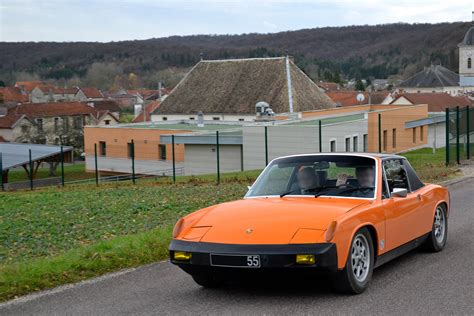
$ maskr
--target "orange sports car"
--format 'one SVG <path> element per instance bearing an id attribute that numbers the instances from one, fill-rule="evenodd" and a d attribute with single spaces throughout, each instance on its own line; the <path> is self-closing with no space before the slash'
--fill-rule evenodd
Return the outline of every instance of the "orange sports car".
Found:
<path id="1" fill-rule="evenodd" d="M 420 180 L 405 157 L 386 154 L 355 154 L 314 154 L 287 156 L 275 159 L 266 167 L 242 200 L 215 205 L 192 213 L 179 220 L 175 226 L 172 241 L 169 247 L 170 260 L 192 276 L 197 283 L 206 287 L 216 287 L 236 272 L 249 273 L 278 270 L 306 272 L 329 271 L 335 278 L 334 286 L 341 291 L 359 294 L 367 288 L 374 268 L 420 245 L 434 252 L 441 251 L 446 244 L 450 203 L 448 190 L 442 186 L 424 183 Z"/>

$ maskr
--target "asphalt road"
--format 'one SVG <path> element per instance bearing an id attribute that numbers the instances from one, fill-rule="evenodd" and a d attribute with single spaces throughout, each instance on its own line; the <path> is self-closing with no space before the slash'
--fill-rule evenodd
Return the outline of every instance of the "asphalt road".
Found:
<path id="1" fill-rule="evenodd" d="M 310 281 L 287 284 L 280 284 L 276 281 L 262 286 L 253 284 L 230 286 L 213 290 L 201 288 L 192 281 L 191 277 L 167 262 L 162 262 L 76 285 L 68 286 L 15 300 L 0 305 L 0 315 L 65 315 L 196 314 L 363 314 L 384 314 L 474 315 L 474 179 L 450 187 L 453 206 L 449 222 L 448 244 L 443 252 L 435 254 L 426 253 L 421 250 L 415 250 L 375 270 L 370 288 L 361 295 L 353 296 L 335 294 L 328 289 L 327 281 Z"/>

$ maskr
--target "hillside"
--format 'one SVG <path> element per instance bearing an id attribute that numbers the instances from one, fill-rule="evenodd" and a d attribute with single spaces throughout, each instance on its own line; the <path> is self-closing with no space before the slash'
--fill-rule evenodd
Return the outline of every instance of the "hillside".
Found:
<path id="1" fill-rule="evenodd" d="M 190 67 L 198 61 L 201 51 L 206 59 L 275 56 L 284 54 L 287 49 L 295 58 L 296 63 L 315 80 L 336 73 L 346 74 L 351 77 L 368 77 L 383 78 L 394 74 L 409 75 L 431 63 L 440 63 L 455 71 L 457 67 L 457 45 L 462 39 L 470 24 L 462 22 L 457 23 L 423 24 L 392 24 L 369 26 L 326 27 L 268 34 L 174 36 L 144 40 L 102 43 L 92 42 L 76 42 L 58 43 L 54 42 L 0 43 L 0 80 L 10 83 L 25 73 L 43 79 L 84 79 L 93 63 L 102 63 L 113 67 L 111 73 L 118 75 L 132 72 L 138 74 L 144 85 L 156 85 L 156 72 L 161 71 L 165 78 L 164 69 L 175 69 L 179 76 L 181 70 Z"/>

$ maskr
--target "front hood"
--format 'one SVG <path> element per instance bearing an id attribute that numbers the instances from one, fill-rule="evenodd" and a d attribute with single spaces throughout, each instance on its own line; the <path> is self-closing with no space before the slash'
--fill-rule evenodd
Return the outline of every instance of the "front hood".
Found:
<path id="1" fill-rule="evenodd" d="M 357 199 L 347 199 L 324 197 L 314 198 L 287 197 L 283 198 L 251 198 L 217 205 L 207 209 L 199 220 L 193 223 L 193 227 L 211 227 L 199 241 L 206 242 L 248 244 L 289 244 L 294 237 L 299 240 L 296 236 L 311 236 L 310 239 L 319 239 L 332 221 L 342 214 L 362 204 L 370 203 L 370 201 Z"/>

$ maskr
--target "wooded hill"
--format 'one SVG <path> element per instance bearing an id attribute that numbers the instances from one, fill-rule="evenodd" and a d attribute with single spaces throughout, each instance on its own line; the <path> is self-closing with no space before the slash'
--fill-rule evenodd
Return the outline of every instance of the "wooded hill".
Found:
<path id="1" fill-rule="evenodd" d="M 111 73 L 123 74 L 136 73 L 141 79 L 144 86 L 155 85 L 158 79 L 156 73 L 164 74 L 165 69 L 175 69 L 180 76 L 180 71 L 193 65 L 199 60 L 201 51 L 205 59 L 219 59 L 252 57 L 281 56 L 287 51 L 295 57 L 295 61 L 312 79 L 332 79 L 332 75 L 339 73 L 351 78 L 385 78 L 391 75 L 408 76 L 432 63 L 440 63 L 456 72 L 458 60 L 457 47 L 471 23 L 457 23 L 423 24 L 392 24 L 369 26 L 326 27 L 267 34 L 177 36 L 142 40 L 103 43 L 91 42 L 48 42 L 0 43 L 0 80 L 10 83 L 19 77 L 18 73 L 29 73 L 41 79 L 83 79 L 94 64 L 100 63 L 118 68 Z"/>

